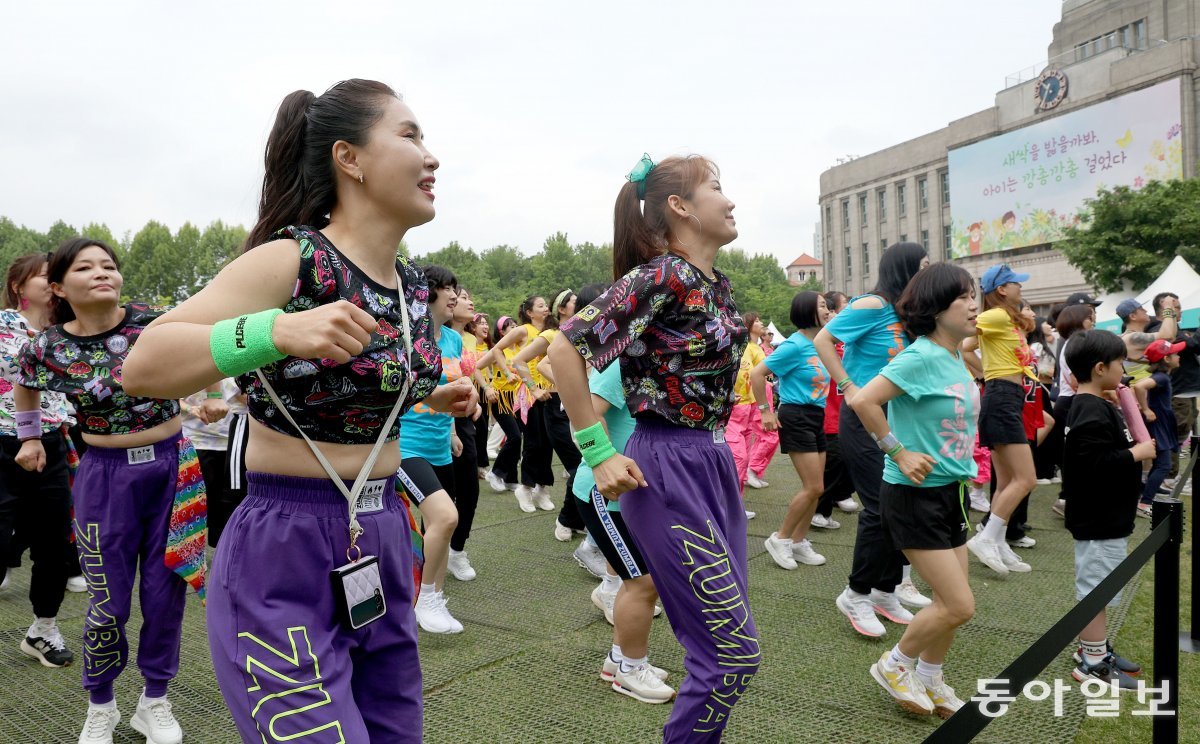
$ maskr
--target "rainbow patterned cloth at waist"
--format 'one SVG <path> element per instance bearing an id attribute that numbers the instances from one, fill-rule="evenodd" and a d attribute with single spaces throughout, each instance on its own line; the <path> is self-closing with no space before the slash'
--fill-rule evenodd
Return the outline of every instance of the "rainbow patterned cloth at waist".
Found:
<path id="1" fill-rule="evenodd" d="M 179 439 L 178 473 L 175 496 L 169 521 L 165 565 L 184 579 L 195 591 L 203 603 L 206 596 L 206 557 L 207 515 L 206 490 L 197 453 L 191 441 L 186 436 Z"/>

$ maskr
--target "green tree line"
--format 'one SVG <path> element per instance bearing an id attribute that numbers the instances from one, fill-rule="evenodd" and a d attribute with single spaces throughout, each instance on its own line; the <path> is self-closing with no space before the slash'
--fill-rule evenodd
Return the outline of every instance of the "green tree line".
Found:
<path id="1" fill-rule="evenodd" d="M 100 239 L 113 246 L 120 260 L 125 282 L 123 296 L 167 305 L 181 302 L 207 284 L 224 265 L 240 254 L 246 235 L 245 228 L 216 221 L 202 229 L 188 222 L 173 233 L 166 225 L 152 220 L 135 233 L 116 238 L 105 224 L 90 224 L 77 228 L 58 220 L 45 234 L 16 224 L 10 219 L 0 216 L 0 259 L 5 267 L 20 255 L 51 251 L 65 239 L 79 235 Z M 516 316 L 519 305 L 529 295 L 540 295 L 550 301 L 564 287 L 577 291 L 586 284 L 612 281 L 611 244 L 571 243 L 565 233 L 556 233 L 546 239 L 540 252 L 528 256 L 515 246 L 499 245 L 479 252 L 453 241 L 441 249 L 413 257 L 419 264 L 438 264 L 453 270 L 460 284 L 471 292 L 477 311 L 486 312 L 493 322 L 502 315 Z M 786 334 L 794 330 L 788 318 L 791 300 L 799 289 L 819 289 L 819 286 L 791 287 L 773 255 L 749 255 L 740 248 L 727 248 L 719 254 L 716 266 L 730 278 L 738 308 L 743 312 L 756 311 Z M 398 250 L 409 253 L 403 243 Z"/>

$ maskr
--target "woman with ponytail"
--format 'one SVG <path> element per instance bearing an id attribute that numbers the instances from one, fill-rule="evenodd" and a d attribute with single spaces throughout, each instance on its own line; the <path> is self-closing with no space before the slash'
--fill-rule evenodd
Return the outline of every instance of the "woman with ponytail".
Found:
<path id="1" fill-rule="evenodd" d="M 731 202 L 722 191 L 716 166 L 704 157 L 670 157 L 657 165 L 644 155 L 620 191 L 615 208 L 614 286 L 564 324 L 548 350 L 560 393 L 584 458 L 592 468 L 599 496 L 619 501 L 625 522 L 650 572 L 676 635 L 685 648 L 687 672 L 664 730 L 664 742 L 720 742 L 730 712 L 756 673 L 761 654 L 749 603 L 746 555 L 746 523 L 735 464 L 723 433 L 732 408 L 734 386 L 748 334 L 732 298 L 729 280 L 713 267 L 718 251 L 738 237 Z M 637 423 L 622 455 L 617 453 L 591 401 L 586 369 L 602 370 L 617 362 L 627 408 Z M 619 673 L 645 676 L 648 660 L 624 655 Z"/>
<path id="2" fill-rule="evenodd" d="M 217 679 L 243 742 L 299 737 L 322 730 L 352 742 L 421 742 L 423 701 L 413 605 L 420 569 L 410 537 L 416 525 L 396 484 L 399 456 L 397 415 L 419 401 L 459 416 L 473 411 L 477 401 L 472 383 L 464 378 L 438 387 L 442 354 L 433 342 L 425 277 L 396 250 L 408 230 L 434 218 L 434 173 L 440 164 L 425 146 L 421 127 L 411 109 L 386 84 L 356 79 L 338 83 L 320 96 L 300 90 L 284 98 L 269 138 L 259 217 L 243 254 L 223 269 L 208 286 L 153 324 L 125 365 L 129 391 L 175 397 L 232 375 L 247 393 L 250 427 L 247 453 L 247 496 L 227 526 L 214 558 L 208 613 L 209 640 Z M 282 691 L 273 668 L 300 650 L 286 678 L 321 681 Z"/>

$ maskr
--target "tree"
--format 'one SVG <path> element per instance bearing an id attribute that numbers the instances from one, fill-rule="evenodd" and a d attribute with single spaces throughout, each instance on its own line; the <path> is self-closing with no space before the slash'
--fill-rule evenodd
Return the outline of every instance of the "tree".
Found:
<path id="1" fill-rule="evenodd" d="M 176 252 L 176 245 L 168 227 L 156 221 L 149 221 L 134 237 L 121 257 L 122 271 L 125 281 L 122 295 L 141 301 L 170 304 L 182 299 L 182 289 L 185 285 L 187 270 L 184 265 L 190 259 Z"/>
<path id="2" fill-rule="evenodd" d="M 1088 283 L 1105 292 L 1148 286 L 1160 275 L 1175 255 L 1180 255 L 1193 265 L 1200 265 L 1200 179 L 1168 181 L 1152 181 L 1138 191 L 1125 186 L 1101 190 L 1087 204 L 1079 225 L 1066 229 L 1066 239 L 1056 246 L 1082 274 Z"/>
<path id="3" fill-rule="evenodd" d="M 759 313 L 765 324 L 773 321 L 783 334 L 790 334 L 794 329 L 790 321 L 791 300 L 801 288 L 792 287 L 774 256 L 759 254 L 749 258 L 741 248 L 729 248 L 718 253 L 716 267 L 729 278 L 734 298 L 740 313 L 754 311 Z"/>

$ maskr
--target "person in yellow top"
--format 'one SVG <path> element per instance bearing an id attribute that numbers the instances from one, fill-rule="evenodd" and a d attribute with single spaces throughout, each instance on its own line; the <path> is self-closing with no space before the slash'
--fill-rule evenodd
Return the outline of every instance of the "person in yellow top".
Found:
<path id="1" fill-rule="evenodd" d="M 768 432 L 763 429 L 761 413 L 771 401 L 759 401 L 755 398 L 750 383 L 750 372 L 766 358 L 761 342 L 766 330 L 757 312 L 749 312 L 742 316 L 751 337 L 742 358 L 734 389 L 736 400 L 726 427 L 726 440 L 732 451 L 739 480 L 743 493 L 746 484 L 758 489 L 769 485 L 760 478 L 779 444 L 779 431 Z M 765 394 L 770 398 L 772 389 L 768 386 Z M 747 510 L 747 517 L 751 518 L 755 513 Z"/>
<path id="2" fill-rule="evenodd" d="M 503 444 L 498 446 L 495 461 L 484 477 L 494 492 L 513 490 L 517 487 L 518 469 L 523 438 L 523 426 L 513 412 L 514 399 L 522 384 L 520 378 L 511 370 L 512 360 L 517 350 L 513 345 L 503 349 L 498 345 L 509 333 L 518 328 L 517 321 L 508 316 L 500 316 L 494 325 L 491 338 L 493 355 L 496 363 L 491 367 L 492 385 L 497 397 L 491 404 L 491 413 L 495 420 L 498 428 L 503 434 Z"/>
<path id="3" fill-rule="evenodd" d="M 964 342 L 964 349 L 973 352 L 976 345 L 981 351 L 985 384 L 978 427 L 980 445 L 991 449 L 996 485 L 988 521 L 967 544 L 969 550 L 987 566 L 1002 576 L 1011 572 L 1029 572 L 1031 567 L 1016 556 L 1005 540 L 1007 522 L 1022 499 L 1036 484 L 1035 466 L 1023 423 L 1023 414 L 1026 398 L 1038 390 L 1034 356 L 1025 338 L 1030 325 L 1021 315 L 1021 283 L 1029 280 L 1029 275 L 1015 272 L 1005 263 L 988 268 L 981 281 L 984 311 L 977 318 L 977 336 Z"/>

